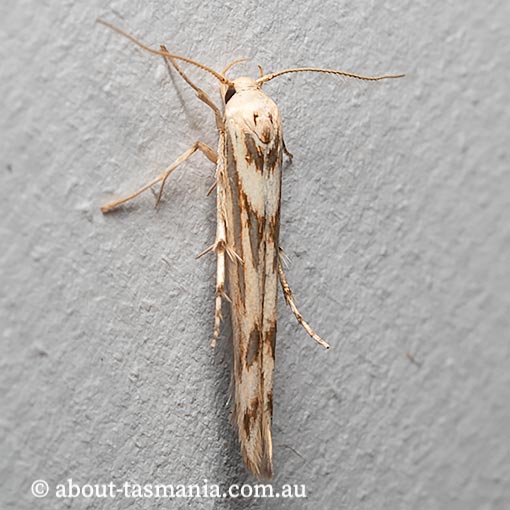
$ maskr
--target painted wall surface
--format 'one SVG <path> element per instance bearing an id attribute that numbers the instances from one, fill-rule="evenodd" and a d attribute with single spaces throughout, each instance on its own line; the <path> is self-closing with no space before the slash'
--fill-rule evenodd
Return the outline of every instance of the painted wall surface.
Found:
<path id="1" fill-rule="evenodd" d="M 191 2 L 99 2 L 3 0 L 0 9 L 0 215 L 0 396 L 0 508 L 5 509 L 247 508 L 398 509 L 505 509 L 510 507 L 510 220 L 509 132 L 510 128 L 510 2 L 501 0 L 490 2 L 362 1 Z M 213 352 L 209 346 L 213 322 L 215 257 L 194 258 L 214 239 L 215 198 L 206 194 L 213 181 L 212 164 L 198 154 L 171 177 L 159 210 L 150 191 L 115 215 L 103 217 L 98 206 L 151 180 L 197 140 L 216 145 L 214 118 L 177 74 L 169 77 L 162 61 L 94 22 L 100 15 L 157 48 L 159 43 L 220 70 L 234 58 L 251 58 L 234 72 L 257 76 L 257 63 L 267 72 L 308 64 L 370 74 L 405 71 L 407 78 L 369 85 L 319 74 L 281 77 L 265 87 L 281 108 L 287 145 L 295 160 L 284 173 L 281 242 L 291 261 L 287 276 L 302 313 L 333 347 L 326 353 L 307 337 L 281 298 L 274 403 L 274 486 L 305 484 L 307 499 L 254 499 L 56 498 L 55 487 L 71 478 L 77 484 L 97 483 L 237 484 L 253 481 L 244 469 L 229 416 L 231 347 L 229 326 L 224 324 L 221 341 Z M 219 101 L 215 79 L 192 68 L 189 74 Z M 38 500 L 30 493 L 36 479 L 48 481 L 50 494 Z"/>

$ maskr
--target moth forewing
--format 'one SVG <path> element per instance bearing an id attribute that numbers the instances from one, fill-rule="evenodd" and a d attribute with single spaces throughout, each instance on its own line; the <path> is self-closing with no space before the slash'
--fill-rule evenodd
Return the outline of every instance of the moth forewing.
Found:
<path id="1" fill-rule="evenodd" d="M 271 434 L 273 381 L 277 312 L 278 266 L 282 154 L 282 131 L 279 109 L 251 78 L 240 78 L 234 82 L 236 91 L 228 97 L 225 108 L 225 156 L 226 179 L 217 185 L 224 188 L 227 229 L 227 243 L 239 256 L 242 262 L 227 259 L 228 291 L 232 304 L 231 310 L 234 350 L 234 407 L 233 418 L 237 428 L 243 457 L 248 467 L 257 478 L 270 478 L 272 474 L 272 443 Z"/>

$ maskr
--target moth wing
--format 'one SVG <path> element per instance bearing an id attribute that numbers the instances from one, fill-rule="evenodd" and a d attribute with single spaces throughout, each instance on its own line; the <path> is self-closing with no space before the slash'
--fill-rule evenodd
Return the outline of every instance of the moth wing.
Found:
<path id="1" fill-rule="evenodd" d="M 225 151 L 226 171 L 226 196 L 227 242 L 242 259 L 242 263 L 229 259 L 227 267 L 229 295 L 232 301 L 231 311 L 234 347 L 234 366 L 235 396 L 233 418 L 238 431 L 242 454 L 246 465 L 257 478 L 272 478 L 272 440 L 271 436 L 273 381 L 277 312 L 279 228 L 281 184 L 282 136 L 279 112 L 273 101 L 260 91 L 261 96 L 254 101 L 251 109 L 245 100 L 242 110 L 226 117 Z"/>

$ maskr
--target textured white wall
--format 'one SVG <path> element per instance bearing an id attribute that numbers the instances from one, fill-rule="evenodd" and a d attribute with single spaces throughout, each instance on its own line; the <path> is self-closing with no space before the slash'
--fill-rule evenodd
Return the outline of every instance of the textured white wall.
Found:
<path id="1" fill-rule="evenodd" d="M 323 76 L 287 76 L 265 87 L 281 107 L 287 144 L 296 157 L 284 176 L 281 242 L 293 263 L 287 274 L 301 310 L 334 348 L 325 353 L 304 334 L 281 299 L 274 411 L 275 483 L 305 483 L 310 497 L 305 501 L 194 501 L 193 508 L 501 509 L 510 507 L 510 429 L 509 312 L 510 188 L 508 138 L 510 123 L 510 6 L 509 2 L 344 1 L 210 2 L 98 2 L 4 0 L 0 6 L 1 108 L 0 122 L 1 266 L 0 303 L 1 334 L 0 381 L 1 409 L 0 508 L 186 508 L 189 502 L 33 499 L 29 484 L 44 477 L 52 486 L 70 477 L 82 483 L 117 481 L 202 483 L 203 479 L 226 484 L 251 480 L 243 468 L 228 414 L 230 347 L 228 326 L 216 351 L 210 352 L 214 287 L 214 258 L 193 259 L 214 240 L 214 198 L 204 196 L 212 181 L 211 165 L 199 154 L 172 178 L 159 211 L 150 192 L 118 214 L 103 218 L 97 208 L 114 194 L 130 192 L 160 172 L 197 139 L 216 144 L 213 117 L 179 78 L 169 79 L 161 61 L 93 22 L 100 15 L 154 45 L 164 42 L 173 50 L 220 69 L 233 58 L 250 57 L 252 61 L 238 71 L 255 74 L 260 63 L 267 72 L 293 66 L 318 65 L 366 73 L 407 72 L 405 80 L 366 85 Z M 192 75 L 217 98 L 215 81 L 193 69 Z"/>

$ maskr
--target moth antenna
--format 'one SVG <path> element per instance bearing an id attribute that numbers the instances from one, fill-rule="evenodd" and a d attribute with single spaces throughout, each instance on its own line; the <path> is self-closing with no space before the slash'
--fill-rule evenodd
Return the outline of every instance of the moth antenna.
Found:
<path id="1" fill-rule="evenodd" d="M 288 69 L 278 72 L 268 74 L 257 79 L 257 84 L 261 85 L 262 84 L 282 75 L 290 73 L 308 72 L 325 73 L 337 75 L 368 81 L 376 81 L 386 79 L 391 79 L 404 77 L 404 74 L 373 76 L 366 76 L 339 70 L 327 69 L 319 68 L 306 67 L 302 68 Z"/>
<path id="2" fill-rule="evenodd" d="M 245 62 L 249 60 L 248 58 L 241 58 L 236 60 L 235 60 L 227 65 L 224 70 L 223 69 L 222 75 L 226 75 L 227 72 L 234 66 L 242 62 Z"/>
<path id="3" fill-rule="evenodd" d="M 263 69 L 261 65 L 257 65 L 257 66 L 259 70 L 259 78 L 262 78 L 264 76 Z"/>
<path id="4" fill-rule="evenodd" d="M 211 74 L 222 83 L 226 85 L 233 86 L 233 83 L 222 75 L 218 73 L 211 68 L 186 57 L 170 53 L 168 51 L 158 50 L 152 48 L 146 45 L 129 34 L 110 23 L 98 18 L 96 22 L 105 26 L 116 32 L 129 40 L 144 50 L 152 54 L 164 56 L 176 59 L 193 65 Z"/>

